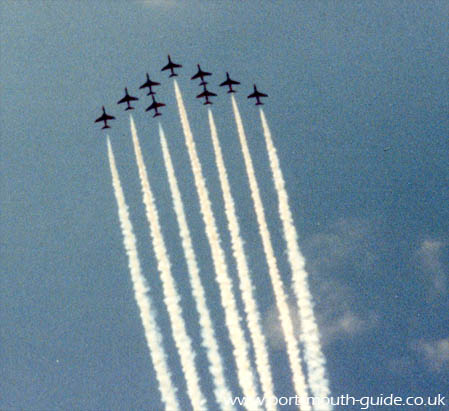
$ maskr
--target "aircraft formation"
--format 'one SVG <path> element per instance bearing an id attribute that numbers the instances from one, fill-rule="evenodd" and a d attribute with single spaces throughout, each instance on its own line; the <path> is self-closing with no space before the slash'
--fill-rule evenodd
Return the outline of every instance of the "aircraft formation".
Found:
<path id="1" fill-rule="evenodd" d="M 212 105 L 210 98 L 218 95 L 207 88 L 208 83 L 204 78 L 212 75 L 212 73 L 202 70 L 199 64 L 197 66 L 198 71 L 191 77 L 191 80 L 201 79 L 200 80 L 199 86 L 203 88 L 202 92 L 195 97 L 199 99 L 205 98 L 204 99 L 203 105 Z M 148 73 L 146 75 L 146 81 L 138 89 L 144 89 L 148 88 L 147 96 L 151 96 L 152 102 L 146 109 L 145 111 L 149 111 L 154 110 L 153 117 L 161 116 L 162 114 L 159 110 L 159 108 L 164 107 L 164 103 L 160 102 L 155 99 L 156 92 L 153 91 L 153 87 L 161 85 L 159 83 L 151 80 Z M 125 96 L 116 103 L 119 104 L 127 103 L 125 111 L 134 109 L 131 103 L 140 99 L 134 96 L 130 95 L 127 88 L 125 88 Z M 170 71 L 169 78 L 178 76 L 174 69 L 182 68 L 181 64 L 174 63 L 171 59 L 170 55 L 168 55 L 168 63 L 160 71 Z M 227 93 L 235 93 L 233 86 L 241 84 L 238 81 L 231 79 L 228 72 L 226 72 L 226 80 L 219 85 L 221 87 L 228 87 Z M 94 121 L 97 122 L 104 122 L 102 129 L 106 129 L 110 128 L 107 121 L 116 119 L 115 117 L 106 113 L 104 106 L 102 108 L 103 114 Z M 258 91 L 256 86 L 254 83 L 254 92 L 247 96 L 248 99 L 256 98 L 256 105 L 263 105 L 261 98 L 268 97 L 268 95 Z"/>

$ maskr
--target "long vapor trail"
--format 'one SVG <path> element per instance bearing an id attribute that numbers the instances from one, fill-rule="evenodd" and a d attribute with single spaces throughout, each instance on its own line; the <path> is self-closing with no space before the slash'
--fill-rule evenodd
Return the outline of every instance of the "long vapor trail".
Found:
<path id="1" fill-rule="evenodd" d="M 302 367 L 299 346 L 295 335 L 287 301 L 287 297 L 282 283 L 267 224 L 263 205 L 260 195 L 258 184 L 256 179 L 251 157 L 249 151 L 241 118 L 234 96 L 232 94 L 231 98 L 237 129 L 245 164 L 255 211 L 259 226 L 259 230 L 261 237 L 270 275 L 281 324 L 286 342 L 287 352 L 292 373 L 292 379 L 296 394 L 302 398 L 308 398 L 308 389 Z M 301 409 L 306 410 L 311 410 L 310 406 L 306 400 L 301 405 Z"/>
<path id="2" fill-rule="evenodd" d="M 178 353 L 180 357 L 182 370 L 186 380 L 187 387 L 187 391 L 194 409 L 202 409 L 207 402 L 201 390 L 199 383 L 199 379 L 195 362 L 195 356 L 190 337 L 188 336 L 182 314 L 182 309 L 180 305 L 180 298 L 171 271 L 171 266 L 162 233 L 158 214 L 151 189 L 138 138 L 133 118 L 130 116 L 131 131 L 138 169 L 142 188 L 143 200 L 146 210 L 146 214 L 149 225 L 153 247 L 156 257 L 163 287 L 164 299 L 169 316 L 172 328 L 172 333 Z"/>
<path id="3" fill-rule="evenodd" d="M 305 260 L 298 247 L 298 237 L 296 229 L 294 225 L 291 211 L 289 206 L 288 195 L 285 188 L 285 184 L 277 153 L 272 140 L 271 133 L 266 120 L 263 110 L 261 109 L 260 114 L 274 183 L 278 198 L 279 208 L 279 212 L 282 223 L 284 236 L 287 246 L 288 257 L 292 271 L 292 278 L 293 288 L 296 296 L 301 324 L 300 338 L 304 347 L 304 356 L 308 372 L 308 380 L 313 396 L 321 398 L 328 397 L 330 394 L 329 383 L 326 377 L 325 362 L 325 358 L 321 349 L 319 330 L 315 318 L 313 310 L 313 300 L 308 283 L 308 274 L 305 269 Z M 330 405 L 327 409 L 331 409 Z"/>
<path id="4" fill-rule="evenodd" d="M 185 142 L 188 152 L 194 177 L 196 189 L 199 197 L 200 207 L 211 251 L 216 274 L 216 280 L 219 286 L 221 299 L 225 315 L 225 320 L 233 347 L 233 351 L 237 369 L 238 379 L 244 395 L 250 403 L 251 410 L 260 409 L 260 407 L 257 403 L 257 395 L 256 380 L 250 363 L 249 354 L 249 347 L 244 335 L 243 329 L 241 325 L 236 302 L 232 289 L 232 284 L 221 243 L 210 201 L 209 196 L 198 155 L 185 108 L 179 87 L 175 79 L 174 84 L 175 91 L 181 122 L 185 137 Z"/>
<path id="5" fill-rule="evenodd" d="M 113 186 L 118 208 L 118 212 L 123 238 L 124 245 L 128 258 L 128 263 L 136 301 L 138 306 L 148 347 L 156 374 L 162 399 L 167 409 L 176 411 L 180 409 L 167 362 L 167 357 L 163 347 L 162 336 L 154 316 L 154 311 L 150 298 L 147 294 L 149 288 L 142 273 L 136 245 L 136 240 L 133 230 L 132 224 L 129 217 L 128 208 L 121 185 L 109 137 L 107 137 L 108 156 L 110 165 Z"/>
<path id="6" fill-rule="evenodd" d="M 212 112 L 209 108 L 208 115 L 211 135 L 221 187 L 222 189 L 225 212 L 231 237 L 233 255 L 236 262 L 239 276 L 239 285 L 248 323 L 248 327 L 254 348 L 256 366 L 261 382 L 262 389 L 266 398 L 274 398 L 274 389 L 266 341 L 262 330 L 259 312 L 253 292 L 253 285 L 251 281 L 250 274 L 242 240 L 240 233 L 240 227 L 236 213 L 234 199 L 233 199 L 220 145 L 217 135 L 216 126 Z M 271 405 L 275 408 L 271 401 L 267 403 Z"/>
<path id="7" fill-rule="evenodd" d="M 201 282 L 199 269 L 189 229 L 186 218 L 183 204 L 168 146 L 162 126 L 159 124 L 160 141 L 174 208 L 176 215 L 184 253 L 187 264 L 192 292 L 196 305 L 199 316 L 199 321 L 201 328 L 202 343 L 206 350 L 207 356 L 209 363 L 209 370 L 213 378 L 214 384 L 214 392 L 217 403 L 223 409 L 230 410 L 234 408 L 227 401 L 232 395 L 225 380 L 223 363 L 219 350 L 209 310 L 207 306 L 205 292 Z"/>

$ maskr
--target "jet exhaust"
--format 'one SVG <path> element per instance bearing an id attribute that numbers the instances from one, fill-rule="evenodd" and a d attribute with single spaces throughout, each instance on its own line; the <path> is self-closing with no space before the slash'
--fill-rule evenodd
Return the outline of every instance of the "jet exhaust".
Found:
<path id="1" fill-rule="evenodd" d="M 221 409 L 230 410 L 235 409 L 225 400 L 232 397 L 231 392 L 226 382 L 223 363 L 216 338 L 209 310 L 207 306 L 205 291 L 201 282 L 200 273 L 195 252 L 192 243 L 191 235 L 187 222 L 181 195 L 178 185 L 174 169 L 164 131 L 159 122 L 159 132 L 164 161 L 174 208 L 176 215 L 183 249 L 189 273 L 189 277 L 193 295 L 199 316 L 199 321 L 201 328 L 202 343 L 206 350 L 207 356 L 209 363 L 209 370 L 213 378 L 214 384 L 214 393 L 217 404 L 221 406 Z"/>
<path id="2" fill-rule="evenodd" d="M 254 349 L 256 367 L 260 378 L 262 390 L 266 398 L 274 398 L 274 389 L 267 347 L 265 337 L 262 330 L 259 312 L 253 290 L 253 285 L 251 281 L 250 272 L 247 261 L 242 238 L 240 234 L 240 227 L 236 213 L 234 200 L 231 191 L 226 168 L 224 162 L 221 147 L 217 135 L 217 131 L 212 111 L 208 109 L 208 115 L 211 135 L 222 192 L 226 217 L 228 222 L 228 227 L 231 237 L 232 248 L 233 256 L 236 262 L 239 276 L 239 286 L 243 302 L 249 330 Z M 269 404 L 275 409 L 275 404 Z"/>
<path id="3" fill-rule="evenodd" d="M 260 114 L 274 184 L 278 198 L 279 215 L 282 222 L 284 236 L 287 246 L 288 257 L 292 272 L 292 280 L 301 322 L 300 339 L 304 348 L 304 356 L 307 367 L 309 384 L 313 396 L 322 398 L 330 396 L 329 382 L 326 377 L 326 361 L 321 349 L 319 330 L 315 318 L 313 310 L 313 300 L 308 283 L 308 274 L 305 269 L 305 260 L 298 247 L 298 235 L 294 225 L 291 211 L 289 206 L 288 195 L 285 187 L 285 183 L 276 150 L 273 143 L 270 130 L 262 108 Z M 322 403 L 323 410 L 331 409 L 330 404 L 327 409 Z"/>
<path id="4" fill-rule="evenodd" d="M 221 240 L 217 228 L 200 162 L 198 155 L 180 90 L 176 80 L 174 80 L 175 93 L 182 126 L 185 138 L 185 142 L 188 152 L 194 177 L 196 189 L 199 199 L 201 212 L 206 229 L 206 233 L 210 246 L 222 303 L 225 314 L 225 320 L 234 350 L 234 355 L 239 383 L 242 389 L 244 396 L 251 400 L 246 405 L 251 411 L 260 409 L 260 405 L 257 402 L 257 395 L 256 380 L 251 365 L 249 357 L 249 349 L 240 320 L 235 298 L 232 289 L 232 282 L 229 275 L 224 253 L 221 244 Z"/>
<path id="5" fill-rule="evenodd" d="M 109 160 L 115 197 L 117 202 L 119 219 L 122 232 L 124 245 L 128 259 L 128 264 L 134 291 L 134 296 L 138 306 L 146 340 L 158 382 L 162 400 L 166 408 L 175 411 L 180 409 L 176 395 L 176 390 L 173 384 L 171 374 L 167 362 L 167 357 L 165 352 L 161 333 L 154 316 L 154 309 L 150 298 L 148 295 L 149 288 L 142 273 L 137 248 L 136 241 L 125 198 L 116 166 L 113 152 L 109 137 L 107 137 L 108 156 Z"/>
<path id="6" fill-rule="evenodd" d="M 130 126 L 142 190 L 143 200 L 145 206 L 151 237 L 153 247 L 156 257 L 163 287 L 164 299 L 171 323 L 172 333 L 181 362 L 182 371 L 186 381 L 188 394 L 194 410 L 199 410 L 203 408 L 207 402 L 201 390 L 199 383 L 199 379 L 195 362 L 195 355 L 190 338 L 187 333 L 180 303 L 180 298 L 171 271 L 171 265 L 169 259 L 160 225 L 158 213 L 149 181 L 140 146 L 133 118 L 130 115 Z"/>
<path id="7" fill-rule="evenodd" d="M 308 398 L 308 389 L 302 367 L 298 341 L 295 336 L 294 329 L 287 301 L 287 296 L 284 289 L 273 248 L 266 220 L 263 204 L 261 200 L 258 184 L 256 179 L 252 161 L 247 143 L 242 121 L 234 95 L 231 95 L 231 99 L 239 138 L 248 178 L 255 211 L 259 227 L 259 231 L 262 241 L 274 293 L 280 321 L 287 347 L 287 352 L 292 373 L 292 378 L 295 391 L 298 396 L 302 398 Z M 307 411 L 311 410 L 310 405 L 306 402 L 300 406 L 303 410 Z"/>

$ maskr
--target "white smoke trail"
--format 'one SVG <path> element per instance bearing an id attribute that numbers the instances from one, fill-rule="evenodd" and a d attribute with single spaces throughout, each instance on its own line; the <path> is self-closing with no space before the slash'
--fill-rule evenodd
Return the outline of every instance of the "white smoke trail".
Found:
<path id="1" fill-rule="evenodd" d="M 236 302 L 232 289 L 232 284 L 221 243 L 203 174 L 201 164 L 199 160 L 188 119 L 179 87 L 175 79 L 174 83 L 175 91 L 181 122 L 185 137 L 185 143 L 187 147 L 199 199 L 201 212 L 206 229 L 206 233 L 210 246 L 216 274 L 216 280 L 219 286 L 221 299 L 225 314 L 225 319 L 233 348 L 239 383 L 243 391 L 243 395 L 250 401 L 249 410 L 261 409 L 257 402 L 257 395 L 256 380 L 250 363 L 248 343 L 245 338 L 243 329 L 241 325 Z"/>
<path id="2" fill-rule="evenodd" d="M 112 178 L 112 182 L 117 203 L 120 222 L 123 238 L 124 246 L 128 257 L 130 273 L 134 291 L 135 299 L 138 306 L 144 330 L 147 343 L 155 370 L 162 399 L 167 409 L 172 410 L 179 410 L 179 405 L 176 396 L 176 390 L 172 382 L 171 374 L 168 367 L 166 354 L 163 347 L 162 336 L 154 316 L 151 300 L 147 293 L 149 289 L 141 270 L 133 228 L 129 217 L 128 208 L 121 185 L 109 137 L 107 137 L 108 154 Z"/>
<path id="3" fill-rule="evenodd" d="M 187 263 L 193 295 L 199 315 L 199 321 L 201 328 L 202 343 L 206 350 L 208 360 L 210 365 L 209 369 L 214 381 L 214 392 L 216 400 L 222 409 L 231 410 L 234 408 L 225 400 L 232 397 L 224 376 L 224 368 L 218 346 L 210 315 L 206 301 L 205 292 L 200 279 L 200 274 L 194 249 L 193 248 L 190 232 L 186 219 L 184 208 L 173 165 L 164 132 L 159 122 L 159 131 L 164 161 L 168 178 L 174 209 L 176 214 L 185 257 Z"/>
<path id="4" fill-rule="evenodd" d="M 248 177 L 254 208 L 259 226 L 259 229 L 268 266 L 276 302 L 279 313 L 279 317 L 283 332 L 284 332 L 294 388 L 297 395 L 302 398 L 308 398 L 308 389 L 302 368 L 301 360 L 298 342 L 294 334 L 294 330 L 288 306 L 286 294 L 282 283 L 267 224 L 263 204 L 261 199 L 252 161 L 249 151 L 241 118 L 234 96 L 231 96 L 238 133 Z M 309 404 L 306 402 L 300 407 L 307 411 L 311 409 Z"/>
<path id="5" fill-rule="evenodd" d="M 209 108 L 208 115 L 212 141 L 222 190 L 226 216 L 228 221 L 228 226 L 231 236 L 232 249 L 234 258 L 236 262 L 239 275 L 239 285 L 246 314 L 248 323 L 248 327 L 254 348 L 256 365 L 261 381 L 262 389 L 266 398 L 274 398 L 274 388 L 265 337 L 262 331 L 259 312 L 257 306 L 256 300 L 253 293 L 253 285 L 251 281 L 250 274 L 242 240 L 240 233 L 240 228 L 235 209 L 234 199 L 233 199 L 220 145 L 217 135 L 216 125 L 213 116 L 212 112 Z M 271 404 L 275 409 L 274 403 L 270 402 L 267 404 Z"/>
<path id="6" fill-rule="evenodd" d="M 276 150 L 273 144 L 271 133 L 266 120 L 263 110 L 261 108 L 260 113 L 274 184 L 277 192 L 279 205 L 279 212 L 283 228 L 284 236 L 287 246 L 288 256 L 292 271 L 292 276 L 293 288 L 296 295 L 297 302 L 301 324 L 300 338 L 304 346 L 304 356 L 308 371 L 308 380 L 313 396 L 322 398 L 330 396 L 329 382 L 326 377 L 325 362 L 325 358 L 321 349 L 319 330 L 314 316 L 313 307 L 313 300 L 309 289 L 308 280 L 308 274 L 305 270 L 305 260 L 299 249 L 297 240 L 298 236 L 293 221 L 292 214 L 290 209 L 284 180 Z M 322 410 L 331 409 L 330 404 L 328 408 L 323 408 L 325 404 L 322 404 Z"/>
<path id="7" fill-rule="evenodd" d="M 164 297 L 172 328 L 172 333 L 180 358 L 183 372 L 187 385 L 187 391 L 194 409 L 202 409 L 206 403 L 206 400 L 201 390 L 199 383 L 199 379 L 195 362 L 195 356 L 190 337 L 188 336 L 182 314 L 182 309 L 180 305 L 180 298 L 171 271 L 171 266 L 162 233 L 158 214 L 151 189 L 138 138 L 133 118 L 130 116 L 131 131 L 138 169 L 142 188 L 143 200 L 146 210 L 146 214 L 149 225 L 153 247 L 156 257 L 163 287 Z"/>

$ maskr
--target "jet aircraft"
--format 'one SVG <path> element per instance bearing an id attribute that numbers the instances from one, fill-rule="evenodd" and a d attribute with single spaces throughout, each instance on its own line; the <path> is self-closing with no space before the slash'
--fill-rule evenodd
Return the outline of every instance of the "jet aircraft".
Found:
<path id="1" fill-rule="evenodd" d="M 208 83 L 204 81 L 204 77 L 209 76 L 213 73 L 202 71 L 199 64 L 196 66 L 198 67 L 198 71 L 195 75 L 191 77 L 191 80 L 196 80 L 194 79 L 200 78 L 201 80 L 200 86 L 204 86 Z"/>
<path id="2" fill-rule="evenodd" d="M 226 73 L 226 79 L 222 84 L 221 82 L 220 86 L 228 86 L 229 88 L 230 89 L 226 92 L 229 93 L 235 93 L 235 91 L 232 87 L 233 85 L 237 85 L 241 83 L 237 81 L 231 79 L 227 71 Z"/>
<path id="3" fill-rule="evenodd" d="M 175 67 L 176 68 L 181 68 L 182 66 L 182 65 L 174 63 L 171 60 L 170 55 L 168 55 L 168 64 L 161 69 L 161 71 L 170 70 L 171 72 L 170 76 L 168 77 L 173 77 L 178 75 L 174 72 Z"/>
<path id="4" fill-rule="evenodd" d="M 213 103 L 209 101 L 209 97 L 214 96 L 216 96 L 216 94 L 207 90 L 206 85 L 203 85 L 204 91 L 195 97 L 198 98 L 203 98 L 204 96 L 205 100 L 204 105 L 212 104 Z"/>
<path id="5" fill-rule="evenodd" d="M 256 98 L 256 105 L 263 105 L 263 104 L 260 100 L 260 98 L 264 97 L 268 97 L 268 95 L 260 92 L 257 89 L 255 83 L 254 85 L 254 92 L 247 97 L 250 98 Z"/>
<path id="6" fill-rule="evenodd" d="M 130 96 L 128 93 L 128 91 L 126 87 L 125 90 L 125 97 L 124 97 L 116 103 L 118 104 L 127 103 L 127 108 L 124 110 L 131 110 L 135 108 L 130 105 L 131 100 L 132 101 L 136 101 L 139 99 L 136 97 Z"/>
<path id="7" fill-rule="evenodd" d="M 143 89 L 148 87 L 149 90 L 147 95 L 152 95 L 156 93 L 152 91 L 152 87 L 160 85 L 160 83 L 150 80 L 148 73 L 146 74 L 147 78 L 146 82 L 140 86 L 140 89 Z"/>
<path id="8" fill-rule="evenodd" d="M 159 107 L 161 107 L 165 106 L 165 104 L 160 102 L 157 102 L 155 99 L 154 95 L 152 95 L 152 100 L 153 100 L 152 104 L 148 107 L 147 107 L 145 111 L 154 110 L 154 113 L 153 117 L 161 116 L 162 115 L 158 110 Z"/>
<path id="9" fill-rule="evenodd" d="M 95 120 L 95 122 L 99 122 L 103 121 L 104 122 L 104 126 L 101 128 L 104 129 L 110 128 L 110 127 L 107 123 L 108 120 L 112 120 L 116 118 L 115 117 L 107 114 L 105 111 L 104 105 L 102 108 L 103 112 L 103 113 L 100 117 Z"/>

